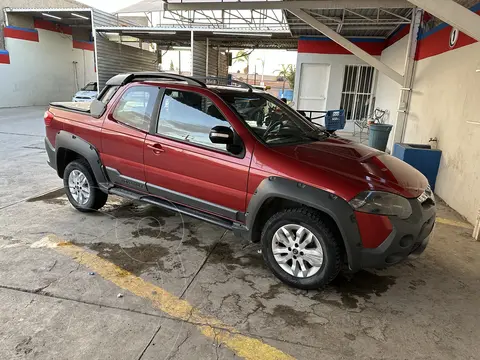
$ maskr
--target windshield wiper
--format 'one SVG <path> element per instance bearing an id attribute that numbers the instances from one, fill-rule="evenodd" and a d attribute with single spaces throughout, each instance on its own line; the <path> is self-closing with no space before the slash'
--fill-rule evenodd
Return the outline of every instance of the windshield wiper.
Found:
<path id="1" fill-rule="evenodd" d="M 316 130 L 314 130 L 310 132 L 307 132 L 306 135 L 308 137 L 315 140 L 323 140 L 329 137 L 330 137 L 330 135 L 327 131 L 320 129 Z"/>

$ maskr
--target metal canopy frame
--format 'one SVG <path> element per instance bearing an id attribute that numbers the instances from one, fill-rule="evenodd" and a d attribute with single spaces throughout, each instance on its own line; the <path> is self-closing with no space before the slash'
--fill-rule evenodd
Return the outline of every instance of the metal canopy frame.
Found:
<path id="1" fill-rule="evenodd" d="M 92 19 L 93 17 L 91 8 L 10 8 L 8 7 L 4 8 L 5 14 L 20 14 L 34 17 L 63 24 L 64 25 L 75 27 L 83 27 L 92 28 Z M 72 15 L 72 13 L 80 14 L 88 18 L 86 19 Z M 53 18 L 42 14 L 49 14 L 59 18 Z M 8 17 L 6 17 L 6 18 L 8 22 Z"/>
<path id="2" fill-rule="evenodd" d="M 294 15 L 319 31 L 364 61 L 389 77 L 398 83 L 403 85 L 404 80 L 403 75 L 398 73 L 394 70 L 376 58 L 354 44 L 350 41 L 333 30 L 304 11 L 300 10 L 288 10 Z"/>
<path id="3" fill-rule="evenodd" d="M 293 37 L 315 35 L 320 35 L 318 31 L 307 25 L 291 14 L 288 10 L 302 9 L 344 36 L 352 36 L 359 37 L 364 36 L 386 38 L 392 34 L 399 26 L 410 23 L 411 9 L 415 6 L 405 0 L 289 0 L 279 1 L 275 0 L 233 1 L 200 1 L 170 0 L 163 2 L 159 0 L 146 0 L 119 11 L 119 14 L 144 12 L 149 19 L 153 11 L 163 14 L 159 24 L 152 26 L 175 26 L 187 28 L 194 27 L 205 27 L 223 29 L 242 29 L 256 31 L 271 31 L 284 30 L 289 31 Z"/>

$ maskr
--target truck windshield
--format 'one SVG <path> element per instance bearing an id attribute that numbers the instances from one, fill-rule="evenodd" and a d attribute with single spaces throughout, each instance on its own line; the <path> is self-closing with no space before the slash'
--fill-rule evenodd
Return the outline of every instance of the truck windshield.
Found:
<path id="1" fill-rule="evenodd" d="M 261 140 L 267 144 L 290 144 L 316 141 L 329 136 L 326 132 L 303 117 L 283 102 L 267 94 L 246 93 L 246 94 L 221 93 L 220 95 L 236 112 L 242 119 Z"/>

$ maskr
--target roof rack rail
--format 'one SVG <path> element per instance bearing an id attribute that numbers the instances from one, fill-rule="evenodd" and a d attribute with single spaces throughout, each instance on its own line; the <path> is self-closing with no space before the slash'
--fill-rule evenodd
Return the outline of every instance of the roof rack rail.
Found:
<path id="1" fill-rule="evenodd" d="M 206 77 L 195 77 L 193 78 L 198 79 L 203 81 L 208 85 L 229 86 L 241 87 L 244 88 L 248 89 L 249 92 L 253 92 L 254 89 L 250 84 L 233 79 L 232 79 L 225 77 L 208 76 Z"/>
<path id="2" fill-rule="evenodd" d="M 131 73 L 119 74 L 113 77 L 106 82 L 106 86 L 122 86 L 127 84 L 136 80 L 167 79 L 173 80 L 184 81 L 188 83 L 186 84 L 200 86 L 206 89 L 206 84 L 194 78 L 186 76 L 175 74 L 166 73 L 160 72 L 139 72 L 135 73 Z"/>

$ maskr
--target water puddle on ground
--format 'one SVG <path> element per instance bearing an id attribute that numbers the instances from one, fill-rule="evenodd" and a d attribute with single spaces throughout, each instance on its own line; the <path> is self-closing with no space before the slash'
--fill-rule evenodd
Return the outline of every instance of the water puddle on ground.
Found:
<path id="1" fill-rule="evenodd" d="M 326 288 L 326 291 L 333 290 L 340 294 L 341 298 L 341 302 L 333 300 L 328 300 L 324 298 L 324 293 L 320 292 L 312 298 L 318 301 L 339 307 L 343 307 L 351 309 L 356 309 L 358 306 L 359 298 L 366 300 L 370 300 L 374 296 L 382 296 L 389 288 L 395 284 L 395 277 L 391 276 L 383 276 L 367 271 L 363 270 L 353 274 L 348 274 L 340 273 L 336 279 Z"/>

